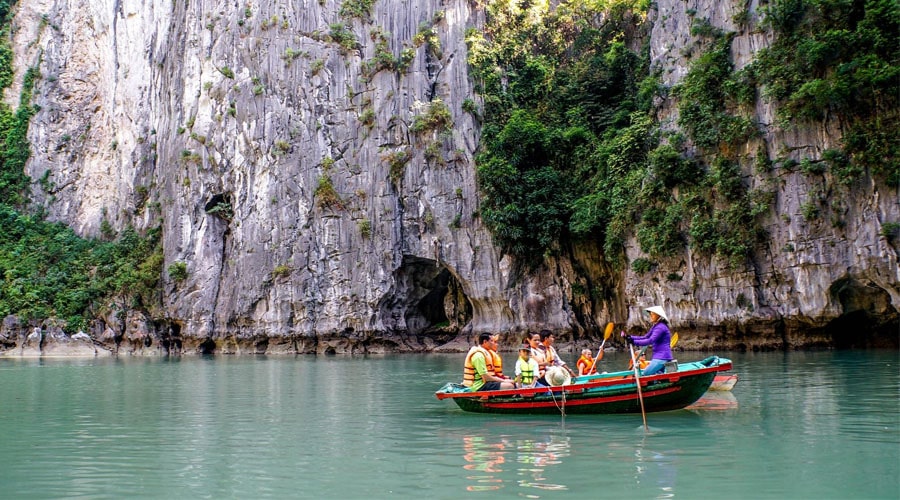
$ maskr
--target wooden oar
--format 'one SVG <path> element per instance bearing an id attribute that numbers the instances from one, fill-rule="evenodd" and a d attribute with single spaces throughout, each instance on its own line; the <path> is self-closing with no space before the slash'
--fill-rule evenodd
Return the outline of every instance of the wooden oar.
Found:
<path id="1" fill-rule="evenodd" d="M 640 382 L 639 376 L 639 372 L 637 360 L 635 357 L 634 345 L 629 344 L 630 352 L 632 360 L 633 368 L 640 404 L 644 427 L 645 427 L 645 432 L 649 432 L 649 428 L 647 424 L 646 415 Z"/>
<path id="2" fill-rule="evenodd" d="M 610 337 L 612 333 L 615 325 L 611 322 L 609 322 L 606 327 L 604 333 L 604 337 L 598 352 L 597 356 L 595 356 L 594 360 L 587 374 L 591 374 L 595 369 L 597 362 L 602 358 L 603 354 L 603 349 L 606 342 Z"/>
<path id="3" fill-rule="evenodd" d="M 643 346 L 637 353 L 635 358 L 639 361 L 645 354 L 645 353 L 649 346 Z M 629 364 L 627 369 L 632 369 L 633 365 L 633 361 L 629 360 Z M 646 360 L 643 362 L 646 363 Z M 639 365 L 640 367 L 640 362 Z"/>

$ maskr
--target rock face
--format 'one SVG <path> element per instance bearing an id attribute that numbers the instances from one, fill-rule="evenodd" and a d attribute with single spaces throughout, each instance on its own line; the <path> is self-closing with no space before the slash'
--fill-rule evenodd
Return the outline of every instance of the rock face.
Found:
<path id="1" fill-rule="evenodd" d="M 484 13 L 475 1 L 376 0 L 370 14 L 350 15 L 337 0 L 237 2 L 146 0 L 19 0 L 13 24 L 18 81 L 26 67 L 37 65 L 43 77 L 34 89 L 39 110 L 29 129 L 33 152 L 28 168 L 37 202 L 46 205 L 51 218 L 66 222 L 83 235 L 97 235 L 105 223 L 116 229 L 162 225 L 166 265 L 185 263 L 188 277 L 177 281 L 164 276 L 164 318 L 136 316 L 97 324 L 90 337 L 121 352 L 136 354 L 183 352 L 282 353 L 462 349 L 475 332 L 504 331 L 510 346 L 528 329 L 550 328 L 572 341 L 595 336 L 608 321 L 639 328 L 641 305 L 665 305 L 685 347 L 834 345 L 840 318 L 855 314 L 896 323 L 900 306 L 900 270 L 896 247 L 879 233 L 882 223 L 900 220 L 897 191 L 870 182 L 844 197 L 846 227 L 804 221 L 798 213 L 810 190 L 809 179 L 789 173 L 777 174 L 777 207 L 768 224 L 770 244 L 747 271 L 687 255 L 657 272 L 683 274 L 681 282 L 606 268 L 595 249 L 577 247 L 524 276 L 495 246 L 480 219 L 474 160 L 480 124 L 463 103 L 480 100 L 467 73 L 465 31 L 484 24 Z M 691 43 L 688 7 L 708 14 L 711 24 L 739 31 L 730 20 L 745 2 L 660 2 L 652 14 L 651 56 L 670 86 L 686 74 L 685 48 Z M 767 147 L 818 153 L 840 140 L 840 127 L 828 123 L 790 135 L 772 130 L 766 137 Z M 748 30 L 734 40 L 734 60 L 746 62 L 767 40 Z M 675 106 L 662 104 L 661 120 L 674 124 Z M 760 104 L 759 121 L 771 124 L 773 111 Z M 601 293 L 578 293 L 587 278 Z M 4 98 L 15 104 L 20 88 L 14 84 Z M 638 256 L 637 243 L 630 244 L 629 258 Z"/>

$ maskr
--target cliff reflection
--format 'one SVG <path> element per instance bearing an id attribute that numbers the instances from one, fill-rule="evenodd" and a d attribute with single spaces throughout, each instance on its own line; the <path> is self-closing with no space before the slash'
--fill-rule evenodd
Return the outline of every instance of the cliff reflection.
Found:
<path id="1" fill-rule="evenodd" d="M 549 482 L 544 474 L 548 468 L 562 463 L 562 459 L 570 455 L 570 439 L 566 436 L 549 435 L 542 439 L 510 439 L 505 436 L 494 438 L 469 435 L 463 437 L 464 470 L 478 472 L 465 477 L 474 484 L 467 485 L 467 491 L 485 491 L 498 490 L 507 486 L 501 476 L 502 472 L 514 470 L 518 476 L 517 485 L 524 488 L 531 488 L 543 490 L 567 490 L 566 485 Z"/>

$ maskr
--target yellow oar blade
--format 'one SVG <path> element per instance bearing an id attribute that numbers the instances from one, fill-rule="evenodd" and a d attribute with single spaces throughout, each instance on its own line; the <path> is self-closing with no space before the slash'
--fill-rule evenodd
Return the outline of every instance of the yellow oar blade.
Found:
<path id="1" fill-rule="evenodd" d="M 670 348 L 675 346 L 679 338 L 678 332 L 674 332 L 671 337 L 670 344 Z"/>
<path id="2" fill-rule="evenodd" d="M 609 322 L 606 326 L 604 333 L 604 340 L 608 340 L 613 332 L 614 326 L 613 322 Z"/>

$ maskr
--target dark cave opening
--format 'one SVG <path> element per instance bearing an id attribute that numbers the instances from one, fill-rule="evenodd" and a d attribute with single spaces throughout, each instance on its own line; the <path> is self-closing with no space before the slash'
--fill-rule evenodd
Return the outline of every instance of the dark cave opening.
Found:
<path id="1" fill-rule="evenodd" d="M 427 337 L 439 343 L 447 342 L 453 338 L 460 329 L 468 323 L 472 316 L 472 307 L 461 286 L 449 269 L 441 265 L 437 261 L 413 256 L 404 256 L 402 264 L 395 272 L 395 283 L 390 293 L 381 300 L 380 311 L 384 324 L 393 331 L 413 337 L 417 337 L 419 341 Z"/>
<path id="2" fill-rule="evenodd" d="M 841 304 L 842 314 L 827 324 L 824 331 L 832 338 L 833 346 L 839 349 L 864 348 L 871 347 L 897 348 L 900 344 L 900 316 L 894 311 L 889 293 L 873 283 L 863 283 L 856 279 L 848 277 L 837 281 L 829 288 L 832 298 Z"/>

